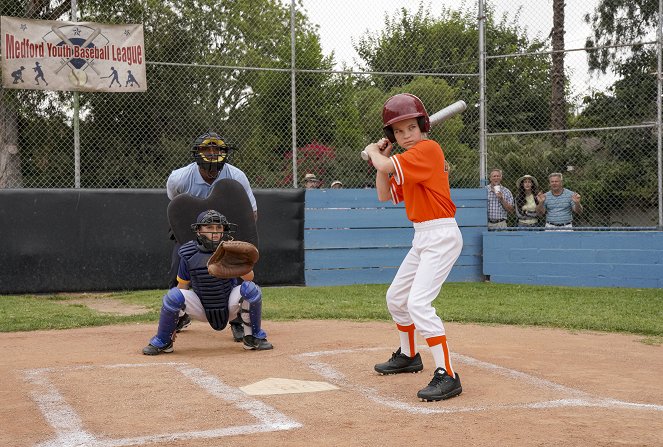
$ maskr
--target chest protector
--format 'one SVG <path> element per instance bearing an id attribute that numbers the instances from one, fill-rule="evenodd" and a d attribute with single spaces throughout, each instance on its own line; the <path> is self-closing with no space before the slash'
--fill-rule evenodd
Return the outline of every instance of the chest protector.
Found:
<path id="1" fill-rule="evenodd" d="M 191 287 L 199 298 L 205 310 L 207 319 L 212 328 L 216 330 L 221 330 L 225 328 L 228 322 L 229 316 L 228 304 L 230 294 L 234 286 L 233 279 L 219 279 L 209 274 L 207 268 L 207 263 L 212 253 L 201 252 L 194 241 L 190 241 L 182 246 L 179 251 L 180 257 L 186 262 L 191 279 Z"/>

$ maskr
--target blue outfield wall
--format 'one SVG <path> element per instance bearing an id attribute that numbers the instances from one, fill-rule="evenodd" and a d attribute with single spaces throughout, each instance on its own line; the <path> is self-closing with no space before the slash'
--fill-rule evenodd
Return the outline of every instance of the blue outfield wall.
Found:
<path id="1" fill-rule="evenodd" d="M 407 218 L 403 204 L 394 205 L 390 202 L 378 202 L 375 189 L 329 189 L 325 190 L 307 190 L 305 202 L 305 275 L 306 285 L 317 286 L 359 284 L 389 284 L 410 247 L 414 232 L 412 224 Z M 487 227 L 485 189 L 454 189 L 451 196 L 457 207 L 456 217 L 463 235 L 464 245 L 460 256 L 452 270 L 448 281 L 459 282 L 483 281 L 482 264 L 483 233 Z"/>
<path id="2" fill-rule="evenodd" d="M 483 273 L 489 276 L 491 282 L 502 283 L 568 286 L 658 288 L 663 287 L 663 231 L 510 231 L 483 231 Z"/>

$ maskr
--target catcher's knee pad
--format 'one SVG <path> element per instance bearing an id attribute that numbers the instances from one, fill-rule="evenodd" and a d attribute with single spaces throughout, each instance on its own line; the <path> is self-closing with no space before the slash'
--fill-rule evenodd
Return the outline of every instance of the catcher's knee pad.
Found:
<path id="1" fill-rule="evenodd" d="M 244 281 L 240 287 L 240 295 L 250 303 L 261 301 L 262 297 L 261 291 L 259 287 L 252 281 Z"/>
<path id="2" fill-rule="evenodd" d="M 170 311 L 179 313 L 179 311 L 185 309 L 185 298 L 183 294 L 180 289 L 176 288 L 172 288 L 163 296 L 163 307 Z"/>

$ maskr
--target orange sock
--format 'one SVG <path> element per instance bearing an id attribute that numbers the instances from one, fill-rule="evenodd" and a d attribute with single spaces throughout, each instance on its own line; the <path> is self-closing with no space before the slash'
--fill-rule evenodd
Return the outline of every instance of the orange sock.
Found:
<path id="1" fill-rule="evenodd" d="M 399 331 L 401 351 L 401 353 L 410 357 L 414 357 L 417 353 L 415 341 L 415 327 L 413 323 L 407 326 L 404 326 L 397 324 L 397 327 Z"/>
<path id="2" fill-rule="evenodd" d="M 450 376 L 455 378 L 455 373 L 453 369 L 448 347 L 447 342 L 446 335 L 427 338 L 426 341 L 429 346 L 437 368 L 444 368 Z"/>

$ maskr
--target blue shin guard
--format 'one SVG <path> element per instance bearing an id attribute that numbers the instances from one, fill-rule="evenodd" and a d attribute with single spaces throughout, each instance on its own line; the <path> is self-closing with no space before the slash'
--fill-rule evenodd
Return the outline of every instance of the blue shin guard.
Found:
<path id="1" fill-rule="evenodd" d="M 254 283 L 251 281 L 245 281 L 240 287 L 240 293 L 242 297 L 241 304 L 240 302 L 242 319 L 245 325 L 250 327 L 253 337 L 261 339 L 266 339 L 267 335 L 265 331 L 261 328 L 262 300 L 261 289 Z"/>
<path id="2" fill-rule="evenodd" d="M 150 344 L 158 348 L 162 348 L 168 345 L 172 342 L 174 334 L 176 330 L 180 310 L 185 308 L 185 299 L 181 291 L 177 288 L 172 288 L 163 296 L 163 304 L 161 310 L 157 333 L 150 341 Z"/>

